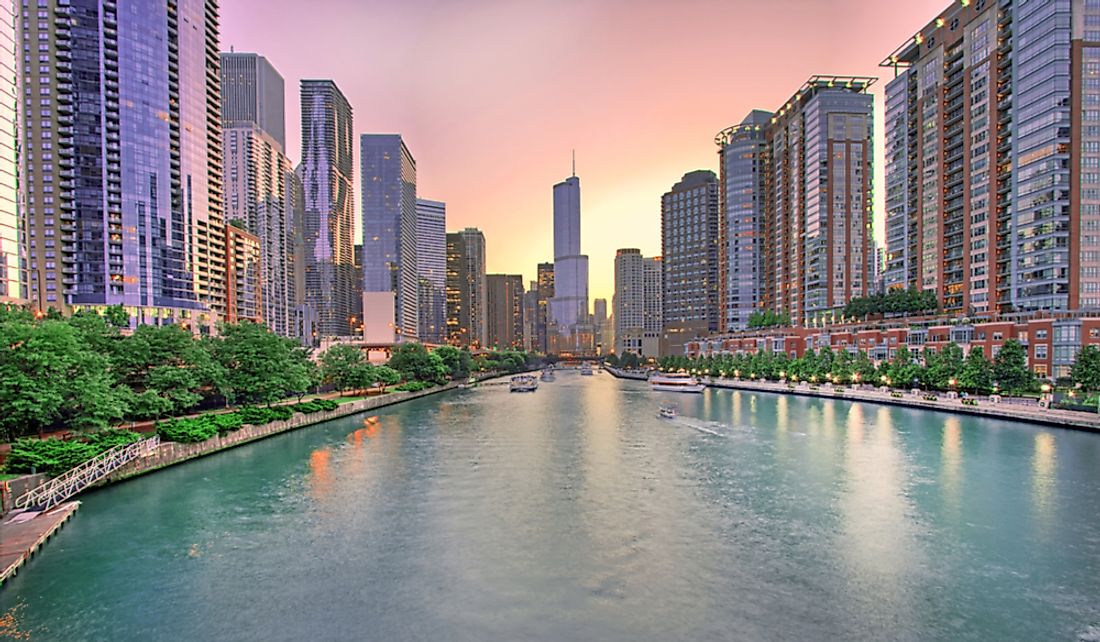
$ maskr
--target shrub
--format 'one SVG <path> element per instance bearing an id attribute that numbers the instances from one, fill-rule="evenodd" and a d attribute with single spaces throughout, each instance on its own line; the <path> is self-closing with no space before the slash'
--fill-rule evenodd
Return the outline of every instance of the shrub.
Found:
<path id="1" fill-rule="evenodd" d="M 77 440 L 72 440 L 24 438 L 12 443 L 12 448 L 5 462 L 5 471 L 9 473 L 29 473 L 33 471 L 55 476 L 96 456 L 100 452 L 95 445 Z"/>
<path id="2" fill-rule="evenodd" d="M 209 414 L 194 418 L 177 419 L 159 423 L 157 427 L 157 433 L 164 440 L 182 443 L 198 443 L 211 438 L 218 433 L 218 428 L 209 418 Z"/>
<path id="3" fill-rule="evenodd" d="M 401 392 L 417 392 L 434 387 L 435 383 L 426 381 L 411 381 L 396 387 L 395 390 Z"/>
<path id="4" fill-rule="evenodd" d="M 137 442 L 145 438 L 140 434 L 129 430 L 121 429 L 108 429 L 88 434 L 84 436 L 85 441 L 94 446 L 99 454 L 117 446 L 122 446 Z"/>
<path id="5" fill-rule="evenodd" d="M 310 401 L 296 404 L 289 407 L 293 411 L 305 414 L 312 414 L 317 412 L 334 410 L 339 406 L 339 402 L 329 399 L 315 399 Z"/>
<path id="6" fill-rule="evenodd" d="M 977 406 L 978 405 L 978 401 L 974 399 L 972 399 L 967 398 L 961 400 L 963 405 L 973 406 Z"/>
<path id="7" fill-rule="evenodd" d="M 29 473 L 35 471 L 55 476 L 117 446 L 130 444 L 141 440 L 144 436 L 128 430 L 109 429 L 84 435 L 82 439 L 69 440 L 28 438 L 17 440 L 13 445 L 4 467 L 5 471 L 11 473 Z"/>
<path id="8" fill-rule="evenodd" d="M 903 394 L 899 392 L 891 392 L 890 395 L 893 398 L 902 398 Z"/>
<path id="9" fill-rule="evenodd" d="M 241 418 L 242 424 L 261 425 L 276 421 L 284 421 L 291 418 L 295 412 L 291 407 L 283 406 L 276 406 L 272 407 L 245 407 L 240 409 L 235 413 Z"/>
<path id="10" fill-rule="evenodd" d="M 938 401 L 938 396 L 934 395 L 926 394 L 927 395 L 923 395 L 923 399 L 927 401 Z"/>

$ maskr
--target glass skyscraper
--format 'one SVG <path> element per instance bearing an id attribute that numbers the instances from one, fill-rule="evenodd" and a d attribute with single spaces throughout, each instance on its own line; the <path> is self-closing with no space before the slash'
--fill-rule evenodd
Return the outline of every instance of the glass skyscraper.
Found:
<path id="1" fill-rule="evenodd" d="M 554 260 L 554 295 L 549 304 L 550 322 L 557 327 L 559 351 L 577 352 L 588 348 L 578 343 L 578 325 L 588 324 L 588 256 L 581 254 L 580 199 L 580 179 L 574 175 L 553 186 Z"/>
<path id="2" fill-rule="evenodd" d="M 765 216 L 768 147 L 767 128 L 773 113 L 754 109 L 737 125 L 720 132 L 715 141 L 719 148 L 720 170 L 720 189 L 719 193 L 721 224 L 719 275 L 720 331 L 745 330 L 750 316 L 761 305 L 763 282 L 763 224 Z"/>
<path id="3" fill-rule="evenodd" d="M 419 319 L 418 310 L 416 162 L 399 134 L 364 134 L 360 139 L 361 194 L 363 233 L 363 292 L 393 292 L 395 296 L 394 326 L 404 339 L 417 339 Z"/>
<path id="4" fill-rule="evenodd" d="M 25 241 L 22 218 L 22 209 L 19 180 L 19 160 L 21 83 L 17 41 L 16 5 L 14 0 L 0 0 L 0 133 L 0 231 L 0 304 L 21 303 L 25 301 Z"/>
<path id="5" fill-rule="evenodd" d="M 225 266 L 219 83 L 216 74 L 218 29 L 216 0 L 182 0 L 170 6 L 150 0 L 77 0 L 26 16 L 23 41 L 33 61 L 25 66 L 24 84 L 37 101 L 24 122 L 31 304 L 40 309 L 123 305 L 141 322 L 160 323 L 186 320 L 198 329 L 210 329 L 225 311 Z"/>
<path id="6" fill-rule="evenodd" d="M 446 310 L 445 301 L 446 279 L 446 219 L 445 202 L 417 198 L 416 205 L 417 247 L 416 251 L 418 286 L 419 339 L 427 343 L 443 343 L 446 339 Z"/>
<path id="7" fill-rule="evenodd" d="M 302 161 L 297 169 L 303 191 L 303 237 L 305 305 L 312 310 L 303 316 L 316 318 L 317 333 L 321 336 L 345 336 L 351 333 L 352 319 L 360 314 L 359 287 L 354 283 L 353 230 L 353 136 L 352 107 L 332 80 L 301 80 Z"/>

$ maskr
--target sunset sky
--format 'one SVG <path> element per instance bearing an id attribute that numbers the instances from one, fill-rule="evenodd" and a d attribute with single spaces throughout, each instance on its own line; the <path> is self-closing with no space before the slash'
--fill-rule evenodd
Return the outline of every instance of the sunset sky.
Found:
<path id="1" fill-rule="evenodd" d="M 372 2 L 360 0 L 239 0 L 222 2 L 222 48 L 265 54 L 286 79 L 288 152 L 293 162 L 299 159 L 298 81 L 302 78 L 332 78 L 353 105 L 356 133 L 402 133 L 417 162 L 419 196 L 446 201 L 449 231 L 475 225 L 486 233 L 489 273 L 523 273 L 526 281 L 534 277 L 536 262 L 552 260 L 552 185 L 570 175 L 570 153 L 575 147 L 582 192 L 582 248 L 590 257 L 590 299 L 613 295 L 613 259 L 616 248 L 639 247 L 647 256 L 660 253 L 660 196 L 688 170 L 718 168 L 714 134 L 756 108 L 775 109 L 814 74 L 878 76 L 876 174 L 881 186 L 881 91 L 892 73 L 877 64 L 946 6 L 948 0 L 908 0 L 901 2 L 774 0 L 763 2 L 527 0 L 518 2 L 415 0 Z M 881 236 L 882 189 L 876 189 L 876 229 Z"/>

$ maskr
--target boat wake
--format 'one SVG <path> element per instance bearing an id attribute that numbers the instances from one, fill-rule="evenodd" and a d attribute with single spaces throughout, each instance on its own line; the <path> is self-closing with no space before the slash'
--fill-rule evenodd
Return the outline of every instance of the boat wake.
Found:
<path id="1" fill-rule="evenodd" d="M 674 423 L 692 428 L 703 433 L 719 437 L 726 437 L 721 433 L 716 429 L 723 425 L 714 422 L 705 422 L 691 418 L 680 417 L 673 421 Z"/>

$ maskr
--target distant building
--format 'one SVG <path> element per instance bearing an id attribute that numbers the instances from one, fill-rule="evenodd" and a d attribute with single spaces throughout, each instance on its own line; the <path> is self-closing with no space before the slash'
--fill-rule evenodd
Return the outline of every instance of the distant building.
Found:
<path id="1" fill-rule="evenodd" d="M 661 219 L 662 247 L 662 299 L 663 341 L 667 342 L 669 352 L 679 354 L 686 339 L 708 336 L 718 330 L 720 313 L 718 297 L 719 257 L 719 197 L 717 176 L 710 170 L 697 170 L 688 173 L 666 193 L 662 196 Z"/>
<path id="2" fill-rule="evenodd" d="M 395 297 L 395 317 L 390 319 L 402 338 L 416 340 L 419 330 L 418 295 L 416 162 L 401 136 L 396 134 L 363 134 L 361 138 L 361 188 L 364 255 L 362 289 L 364 293 L 392 292 Z M 375 314 L 377 310 L 364 310 L 365 315 Z"/>
<path id="3" fill-rule="evenodd" d="M 660 344 L 663 327 L 662 312 L 662 280 L 663 276 L 662 261 L 660 257 L 643 257 L 638 249 L 629 248 L 617 250 L 615 261 L 615 295 L 613 299 L 614 337 L 614 352 L 619 355 L 629 352 L 648 357 L 660 357 Z"/>
<path id="4" fill-rule="evenodd" d="M 523 349 L 523 304 L 524 290 L 521 275 L 490 274 L 486 276 L 487 292 L 487 335 L 486 346 L 501 349 Z"/>
<path id="5" fill-rule="evenodd" d="M 555 185 L 553 189 L 554 218 L 554 294 L 550 302 L 550 321 L 556 328 L 557 334 L 556 339 L 561 352 L 591 352 L 591 345 L 585 345 L 580 335 L 584 334 L 578 325 L 589 325 L 588 292 L 588 256 L 581 254 L 580 215 L 580 179 L 574 175 Z"/>
<path id="6" fill-rule="evenodd" d="M 531 280 L 524 294 L 523 301 L 524 350 L 531 352 L 537 352 L 541 351 L 538 345 L 537 320 L 539 311 L 538 293 L 538 280 Z"/>
<path id="7" fill-rule="evenodd" d="M 595 346 L 598 354 L 605 354 L 613 350 L 613 330 L 610 326 L 608 315 L 608 303 L 606 299 L 602 298 L 597 298 L 593 300 L 593 320 L 592 322 L 595 333 Z"/>
<path id="8" fill-rule="evenodd" d="M 446 222 L 445 203 L 426 199 L 417 199 L 417 256 L 419 335 L 421 341 L 434 344 L 446 343 Z"/>
<path id="9" fill-rule="evenodd" d="M 359 288 L 354 284 L 353 233 L 353 186 L 352 107 L 332 80 L 301 80 L 302 160 L 298 168 L 304 195 L 305 305 L 310 306 L 317 319 L 318 333 L 322 336 L 348 336 L 351 332 L 351 319 L 360 315 L 361 306 L 357 298 Z"/>
<path id="10" fill-rule="evenodd" d="M 553 298 L 555 290 L 554 263 L 539 263 L 537 267 L 537 316 L 535 326 L 535 350 L 541 353 L 548 354 L 550 350 L 549 334 L 551 330 L 550 307 L 550 302 Z"/>
<path id="11" fill-rule="evenodd" d="M 254 53 L 221 52 L 220 57 L 221 105 L 222 123 L 227 126 L 254 124 L 269 135 L 282 151 L 286 151 L 285 120 L 285 98 L 284 79 L 265 57 Z"/>
<path id="12" fill-rule="evenodd" d="M 225 227 L 225 242 L 227 262 L 226 269 L 226 320 L 231 323 L 247 320 L 257 323 L 263 323 L 262 264 L 262 244 L 257 236 L 228 223 Z"/>
<path id="13" fill-rule="evenodd" d="M 475 228 L 466 228 L 459 232 L 446 233 L 447 249 L 446 301 L 447 313 L 446 325 L 448 342 L 454 345 L 480 347 L 484 346 L 488 331 L 486 314 L 487 310 L 485 239 L 481 231 Z"/>

